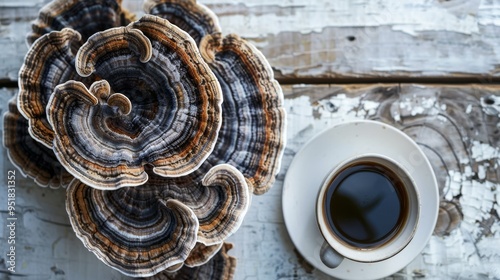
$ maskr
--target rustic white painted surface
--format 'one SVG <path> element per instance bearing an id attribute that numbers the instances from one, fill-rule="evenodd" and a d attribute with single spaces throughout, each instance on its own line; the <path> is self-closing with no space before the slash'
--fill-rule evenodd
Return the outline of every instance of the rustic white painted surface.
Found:
<path id="1" fill-rule="evenodd" d="M 472 86 L 451 87 L 426 85 L 334 86 L 295 86 L 285 86 L 285 103 L 288 113 L 288 139 L 281 172 L 275 185 L 267 194 L 255 198 L 240 230 L 229 239 L 236 245 L 229 253 L 239 259 L 235 279 L 331 279 L 307 265 L 295 251 L 283 222 L 281 208 L 281 193 L 284 176 L 294 155 L 308 139 L 333 123 L 351 118 L 377 118 L 382 110 L 395 121 L 425 117 L 446 129 L 450 108 L 467 120 L 461 129 L 463 134 L 451 135 L 453 151 L 444 156 L 450 167 L 447 173 L 438 167 L 444 200 L 458 197 L 465 218 L 459 228 L 444 237 L 433 237 L 421 256 L 392 279 L 412 279 L 424 276 L 428 279 L 500 279 L 500 224 L 498 215 L 500 202 L 500 172 L 497 167 L 500 157 L 498 129 L 500 106 L 500 87 Z M 479 82 L 488 82 L 490 77 L 498 77 L 497 69 L 500 64 L 500 2 L 493 0 L 392 0 L 380 1 L 358 0 L 318 1 L 298 0 L 251 0 L 245 1 L 199 0 L 217 13 L 224 33 L 237 33 L 255 43 L 268 58 L 278 77 L 289 78 L 291 83 L 297 78 L 340 77 L 447 77 L 476 76 Z M 0 279 L 128 279 L 104 265 L 88 252 L 73 234 L 64 210 L 64 190 L 41 189 L 16 172 L 16 275 L 8 275 L 9 230 L 7 226 L 7 205 L 6 176 L 13 168 L 2 149 L 0 156 L 0 222 Z M 26 50 L 24 36 L 38 10 L 48 0 L 0 0 L 0 81 L 15 81 Z M 0 89 L 0 108 L 3 113 L 13 90 Z M 142 0 L 124 0 L 125 5 L 140 15 Z M 383 94 L 397 91 L 403 98 L 395 102 L 384 102 Z M 441 138 L 424 135 L 423 139 L 431 140 L 428 144 L 445 147 Z M 494 105 L 482 106 L 481 99 L 491 96 Z"/>
<path id="2" fill-rule="evenodd" d="M 235 279 L 331 279 L 308 265 L 294 249 L 283 221 L 281 206 L 281 193 L 285 174 L 294 155 L 306 141 L 332 124 L 350 119 L 376 119 L 388 122 L 404 130 L 423 146 L 436 171 L 443 200 L 458 199 L 464 218 L 458 229 L 443 237 L 433 236 L 422 254 L 402 271 L 389 279 L 416 279 L 422 277 L 429 279 L 500 279 L 500 244 L 500 221 L 499 216 L 500 178 L 498 168 L 500 157 L 498 126 L 500 119 L 500 103 L 487 104 L 484 100 L 500 99 L 500 86 L 460 86 L 394 85 L 309 86 L 301 85 L 283 87 L 286 95 L 285 104 L 288 114 L 288 134 L 282 169 L 273 188 L 264 195 L 254 197 L 251 207 L 239 231 L 228 239 L 236 245 L 229 253 L 238 258 L 238 264 Z M 72 232 L 64 208 L 64 190 L 41 189 L 16 172 L 16 273 L 23 279 L 128 279 L 104 265 L 88 252 Z M 4 225 L 8 222 L 6 180 L 9 170 L 15 170 L 2 153 L 0 180 L 3 186 L 0 196 L 0 216 Z M 0 231 L 0 252 L 4 261 L 0 263 L 0 279 L 18 279 L 7 275 L 9 247 L 8 243 L 10 232 L 5 225 Z M 0 101 L 3 112 L 11 92 L 4 89 L 0 91 Z M 429 126 L 441 128 L 445 138 L 430 134 Z M 412 130 L 410 125 L 420 122 L 424 124 L 421 129 Z M 450 125 L 464 119 L 469 119 L 458 126 Z"/>
<path id="3" fill-rule="evenodd" d="M 282 74 L 288 76 L 352 76 L 421 75 L 438 76 L 449 73 L 458 74 L 495 74 L 499 58 L 495 49 L 500 41 L 498 34 L 500 11 L 493 1 L 468 0 L 440 1 L 436 0 L 352 1 L 348 0 L 330 1 L 326 0 L 312 1 L 303 0 L 287 1 L 269 1 L 263 0 L 247 1 L 243 4 L 232 1 L 209 0 L 205 2 L 220 14 L 220 21 L 225 31 L 238 33 L 255 41 L 277 70 Z"/>
<path id="4" fill-rule="evenodd" d="M 218 14 L 223 33 L 236 33 L 255 43 L 264 53 L 276 71 L 277 76 L 289 78 L 378 77 L 415 77 L 474 76 L 480 79 L 498 76 L 497 69 L 500 62 L 500 2 L 493 0 L 390 0 L 380 1 L 358 0 L 318 0 L 314 1 L 304 0 L 250 0 L 246 1 L 232 0 L 199 0 Z M 15 80 L 26 49 L 24 36 L 30 27 L 29 22 L 34 19 L 38 10 L 47 0 L 0 0 L 0 7 L 0 80 Z M 124 5 L 139 16 L 142 14 L 142 0 L 124 0 Z"/>

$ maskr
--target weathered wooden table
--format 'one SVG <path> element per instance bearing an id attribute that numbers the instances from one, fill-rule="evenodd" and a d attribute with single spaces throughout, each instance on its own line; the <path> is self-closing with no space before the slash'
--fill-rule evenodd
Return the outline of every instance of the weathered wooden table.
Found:
<path id="1" fill-rule="evenodd" d="M 241 228 L 229 239 L 235 246 L 229 253 L 238 259 L 235 279 L 331 279 L 305 261 L 293 247 L 283 220 L 281 197 L 284 177 L 295 153 L 314 135 L 333 124 L 350 119 L 374 119 L 389 123 L 403 130 L 418 142 L 431 161 L 438 178 L 443 210 L 442 221 L 450 212 L 459 222 L 438 229 L 422 253 L 408 266 L 389 279 L 500 279 L 500 89 L 497 69 L 500 64 L 500 2 L 483 0 L 352 1 L 266 0 L 199 0 L 217 13 L 224 33 L 236 33 L 254 43 L 269 60 L 283 88 L 288 116 L 287 143 L 280 173 L 274 186 L 267 194 L 255 198 Z M 65 211 L 63 190 L 44 189 L 36 186 L 13 167 L 2 149 L 0 181 L 3 186 L 0 191 L 0 279 L 128 279 L 102 263 L 74 236 Z M 17 73 L 27 49 L 23 38 L 30 27 L 29 23 L 47 0 L 0 0 L 0 110 L 5 113 L 7 102 L 16 91 Z M 7 181 L 15 171 L 16 230 L 9 229 Z M 8 271 L 11 236 L 15 239 L 15 274 Z M 123 0 L 126 6 L 141 16 L 141 0 Z"/>

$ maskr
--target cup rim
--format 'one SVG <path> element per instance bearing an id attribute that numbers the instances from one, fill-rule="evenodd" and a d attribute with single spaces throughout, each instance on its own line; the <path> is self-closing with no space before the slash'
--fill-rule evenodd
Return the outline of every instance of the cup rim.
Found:
<path id="1" fill-rule="evenodd" d="M 355 261 L 364 262 L 375 262 L 387 259 L 395 255 L 405 248 L 410 242 L 414 236 L 417 230 L 421 213 L 420 200 L 421 197 L 415 181 L 405 164 L 387 156 L 376 153 L 363 153 L 348 158 L 342 161 L 333 168 L 324 179 L 319 190 L 316 202 L 316 218 L 320 233 L 325 241 L 338 253 L 344 257 Z M 330 234 L 332 231 L 328 225 L 327 218 L 324 213 L 322 202 L 324 198 L 330 182 L 340 170 L 350 163 L 366 158 L 379 158 L 388 162 L 400 168 L 409 179 L 412 187 L 410 192 L 412 192 L 417 203 L 410 207 L 407 219 L 414 220 L 411 228 L 405 226 L 397 235 L 405 234 L 404 240 L 395 245 L 393 237 L 389 242 L 374 248 L 358 248 L 347 243 L 339 238 L 336 238 Z M 320 218 L 324 222 L 320 223 Z M 393 248 L 389 249 L 392 244 Z M 415 206 L 417 211 L 414 211 Z"/>

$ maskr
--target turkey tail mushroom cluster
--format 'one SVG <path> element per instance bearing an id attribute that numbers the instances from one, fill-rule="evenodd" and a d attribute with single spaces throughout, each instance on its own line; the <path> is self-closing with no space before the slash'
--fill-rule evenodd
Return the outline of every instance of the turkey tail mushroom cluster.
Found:
<path id="1" fill-rule="evenodd" d="M 280 168 L 280 164 L 285 143 L 285 112 L 283 106 L 283 96 L 281 88 L 275 79 L 270 65 L 260 51 L 237 35 L 229 35 L 222 39 L 219 32 L 203 38 L 200 47 L 200 51 L 220 83 L 222 89 L 224 100 L 222 111 L 224 117 L 216 148 L 207 161 L 213 164 L 224 162 L 230 163 L 243 173 L 255 194 L 264 194 L 271 187 Z"/>
<path id="2" fill-rule="evenodd" d="M 117 191 L 101 191 L 87 186 L 76 180 L 68 188 L 67 211 L 70 215 L 70 221 L 77 235 L 88 249 L 94 253 L 101 261 L 129 276 L 151 276 L 172 266 L 182 263 L 189 255 L 196 243 L 199 223 L 193 211 L 183 203 L 171 198 L 156 198 L 154 189 L 140 188 L 121 189 Z M 140 195 L 135 194 L 140 191 Z"/>
<path id="3" fill-rule="evenodd" d="M 194 0 L 145 0 L 145 15 L 137 20 L 123 8 L 119 0 L 54 0 L 42 8 L 27 38 L 30 47 L 19 73 L 19 94 L 9 105 L 9 110 L 4 116 L 4 145 L 13 164 L 40 186 L 66 187 L 66 208 L 73 229 L 83 244 L 103 262 L 126 275 L 154 279 L 229 279 L 233 278 L 236 261 L 226 253 L 233 246 L 224 242 L 240 227 L 251 203 L 252 194 L 265 194 L 273 184 L 279 169 L 285 143 L 286 116 L 283 106 L 283 94 L 268 62 L 259 50 L 235 34 L 223 36 L 217 17 L 210 9 Z"/>
<path id="4" fill-rule="evenodd" d="M 221 31 L 217 16 L 208 8 L 195 0 L 146 0 L 143 6 L 147 14 L 151 14 L 166 19 L 173 24 L 185 31 L 199 44 L 202 38 L 213 33 L 217 33 Z"/>
<path id="5" fill-rule="evenodd" d="M 69 81 L 56 87 L 47 105 L 47 115 L 54 132 L 54 150 L 68 171 L 83 182 L 95 188 L 104 189 L 113 189 L 144 184 L 148 178 L 143 166 L 147 164 L 153 166 L 153 172 L 166 177 L 179 177 L 190 173 L 197 169 L 212 151 L 220 128 L 222 95 L 218 81 L 202 59 L 192 39 L 185 33 L 164 19 L 146 14 L 141 20 L 126 27 L 113 28 L 93 35 L 79 50 L 76 57 L 76 71 L 83 76 L 89 76 L 94 73 L 103 79 L 93 83 L 88 90 L 81 82 Z"/>
<path id="6" fill-rule="evenodd" d="M 233 279 L 237 260 L 235 258 L 228 255 L 228 251 L 234 247 L 231 243 L 224 243 L 219 251 L 204 265 L 195 267 L 183 266 L 179 267 L 177 271 L 171 272 L 165 271 L 154 276 L 141 279 L 142 280 L 181 280 L 204 279 L 218 280 Z"/>
<path id="7" fill-rule="evenodd" d="M 97 32 L 111 28 L 128 24 L 135 17 L 122 8 L 120 0 L 54 0 L 46 5 L 39 11 L 39 15 L 32 25 L 32 31 L 27 36 L 27 43 L 30 45 L 43 35 L 52 31 L 59 31 L 65 28 L 70 28 L 79 32 L 83 37 L 84 41 Z"/>
<path id="8" fill-rule="evenodd" d="M 150 179 L 142 186 L 123 188 L 112 191 L 103 191 L 74 180 L 68 189 L 67 208 L 73 228 L 88 249 L 93 252 L 107 264 L 131 276 L 147 276 L 159 271 L 159 268 L 174 270 L 181 263 L 202 265 L 212 255 L 212 251 L 238 229 L 250 203 L 250 192 L 243 176 L 235 167 L 225 164 L 212 168 L 201 182 L 184 182 L 180 184 L 170 184 L 158 175 L 151 174 Z M 178 214 L 190 212 L 184 221 Z M 197 253 L 189 254 L 195 246 Z M 168 201 L 176 201 L 170 208 Z M 196 247 L 194 242 L 202 243 Z M 161 250 L 163 254 L 157 254 Z"/>

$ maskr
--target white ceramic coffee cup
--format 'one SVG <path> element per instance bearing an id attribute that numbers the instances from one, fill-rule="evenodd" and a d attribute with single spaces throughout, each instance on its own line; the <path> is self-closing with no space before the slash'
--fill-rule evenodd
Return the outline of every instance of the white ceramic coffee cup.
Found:
<path id="1" fill-rule="evenodd" d="M 404 166 L 395 160 L 383 155 L 377 154 L 361 154 L 346 160 L 335 167 L 327 176 L 324 180 L 318 194 L 316 206 L 316 216 L 318 225 L 321 233 L 325 241 L 320 251 L 320 260 L 327 266 L 331 268 L 335 268 L 346 258 L 359 262 L 375 262 L 384 260 L 394 256 L 404 249 L 411 241 L 419 224 L 420 212 L 420 196 L 414 180 Z M 371 162 L 379 164 L 392 171 L 402 182 L 406 191 L 403 192 L 407 203 L 408 203 L 407 209 L 403 212 L 404 216 L 399 227 L 391 237 L 383 243 L 367 248 L 363 248 L 350 244 L 336 234 L 330 225 L 326 212 L 325 207 L 327 192 L 332 181 L 346 166 L 354 165 L 362 162 Z"/>

